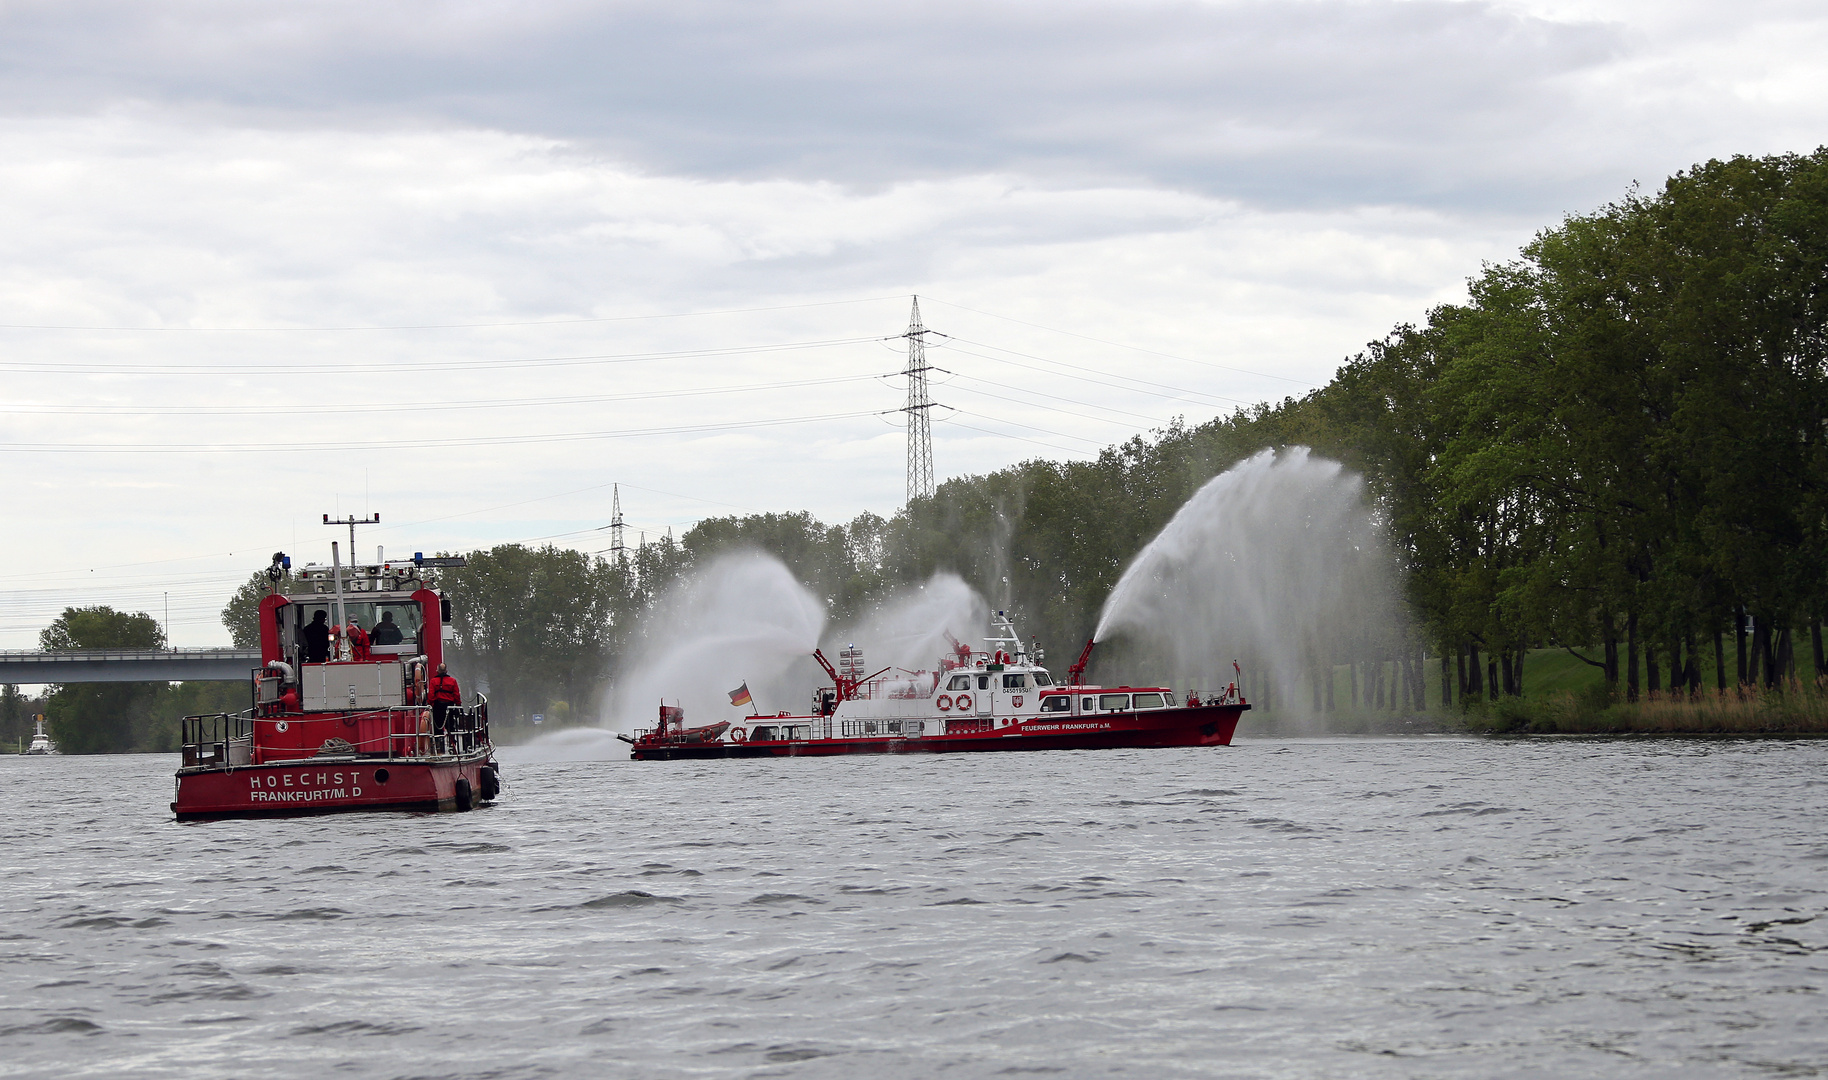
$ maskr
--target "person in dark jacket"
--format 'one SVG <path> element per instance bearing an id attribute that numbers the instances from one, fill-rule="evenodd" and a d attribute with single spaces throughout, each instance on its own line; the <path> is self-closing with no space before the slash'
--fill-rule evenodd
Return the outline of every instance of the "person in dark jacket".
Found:
<path id="1" fill-rule="evenodd" d="M 403 635 L 399 627 L 394 621 L 394 616 L 392 612 L 383 612 L 380 623 L 371 631 L 370 638 L 373 645 L 397 645 L 402 643 Z"/>
<path id="2" fill-rule="evenodd" d="M 305 663 L 323 663 L 329 660 L 330 627 L 327 623 L 327 612 L 321 609 L 316 612 L 312 621 L 301 630 L 305 646 Z"/>
<path id="3" fill-rule="evenodd" d="M 461 705 L 461 691 L 457 680 L 448 674 L 446 666 L 441 663 L 429 684 L 429 698 L 433 713 L 433 733 L 439 735 L 444 734 L 446 729 L 446 712 L 452 705 Z"/>

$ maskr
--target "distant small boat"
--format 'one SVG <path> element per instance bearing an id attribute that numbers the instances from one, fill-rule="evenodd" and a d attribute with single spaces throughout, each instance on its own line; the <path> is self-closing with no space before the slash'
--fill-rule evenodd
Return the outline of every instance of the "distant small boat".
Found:
<path id="1" fill-rule="evenodd" d="M 44 717 L 40 714 L 36 719 L 35 733 L 29 747 L 24 753 L 28 756 L 45 756 L 58 755 L 60 752 L 56 744 L 44 730 Z"/>

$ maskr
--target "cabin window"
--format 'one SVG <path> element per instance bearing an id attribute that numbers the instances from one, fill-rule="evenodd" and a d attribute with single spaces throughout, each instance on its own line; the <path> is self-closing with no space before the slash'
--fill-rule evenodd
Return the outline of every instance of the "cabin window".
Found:
<path id="1" fill-rule="evenodd" d="M 1071 700 L 1067 695 L 1052 695 L 1043 698 L 1040 707 L 1040 712 L 1065 712 L 1070 708 Z"/>
<path id="2" fill-rule="evenodd" d="M 414 653 L 423 622 L 423 609 L 418 602 L 407 600 L 396 601 L 346 600 L 344 607 L 346 617 L 354 620 L 370 637 L 371 644 L 378 651 L 389 654 L 406 655 Z M 307 602 L 295 605 L 299 628 L 309 624 L 319 609 L 325 611 L 331 624 L 336 624 L 336 606 L 329 602 Z"/>
<path id="3" fill-rule="evenodd" d="M 1045 671 L 1037 671 L 1033 673 L 1035 685 L 1039 687 L 1044 687 L 1054 685 L 1051 675 Z"/>
<path id="4" fill-rule="evenodd" d="M 978 689 L 981 691 L 988 691 L 990 687 L 990 678 L 986 675 L 978 676 Z"/>
<path id="5" fill-rule="evenodd" d="M 775 726 L 760 726 L 755 728 L 751 736 L 752 739 L 763 741 L 773 740 L 777 738 Z"/>
<path id="6" fill-rule="evenodd" d="M 1025 674 L 1004 674 L 1002 678 L 1003 687 L 1004 691 L 1019 691 L 1025 688 L 1027 684 Z"/>
<path id="7" fill-rule="evenodd" d="M 1096 708 L 1096 698 L 1089 696 L 1082 698 L 1081 707 L 1082 712 L 1093 712 Z"/>
<path id="8" fill-rule="evenodd" d="M 1105 694 L 1099 696 L 1099 708 L 1104 711 L 1116 711 L 1127 710 L 1130 705 L 1130 694 Z"/>
<path id="9" fill-rule="evenodd" d="M 948 690 L 954 692 L 970 690 L 971 677 L 968 675 L 957 675 L 952 678 L 948 685 Z"/>
<path id="10" fill-rule="evenodd" d="M 1139 693 L 1134 695 L 1133 701 L 1135 709 L 1153 709 L 1166 707 L 1163 695 L 1159 693 Z"/>

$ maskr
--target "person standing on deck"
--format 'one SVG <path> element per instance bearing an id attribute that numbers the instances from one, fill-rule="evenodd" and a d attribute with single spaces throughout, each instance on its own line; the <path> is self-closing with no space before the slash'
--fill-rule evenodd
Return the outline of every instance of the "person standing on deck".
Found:
<path id="1" fill-rule="evenodd" d="M 448 674 L 446 666 L 441 663 L 429 684 L 429 698 L 433 713 L 433 733 L 440 736 L 446 732 L 446 712 L 452 705 L 461 705 L 461 691 L 457 680 Z"/>
<path id="2" fill-rule="evenodd" d="M 392 612 L 384 612 L 379 623 L 370 635 L 372 645 L 397 645 L 402 643 L 404 637 L 399 627 L 394 621 L 394 616 Z"/>
<path id="3" fill-rule="evenodd" d="M 364 662 L 371 660 L 370 647 L 370 637 L 359 625 L 356 619 L 350 618 L 347 624 L 347 633 L 351 651 L 351 661 Z"/>
<path id="4" fill-rule="evenodd" d="M 330 649 L 330 628 L 327 622 L 327 612 L 321 609 L 316 612 L 312 621 L 302 629 L 301 633 L 305 646 L 305 663 L 323 663 L 329 661 Z"/>

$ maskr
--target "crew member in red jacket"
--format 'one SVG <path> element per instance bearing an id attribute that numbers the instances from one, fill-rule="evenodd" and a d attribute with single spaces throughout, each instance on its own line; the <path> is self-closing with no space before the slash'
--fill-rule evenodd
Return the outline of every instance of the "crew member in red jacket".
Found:
<path id="1" fill-rule="evenodd" d="M 461 691 L 457 680 L 449 675 L 445 664 L 441 663 L 429 683 L 429 697 L 433 713 L 433 733 L 440 735 L 445 734 L 446 712 L 452 705 L 461 705 Z"/>
<path id="2" fill-rule="evenodd" d="M 366 662 L 371 660 L 370 644 L 371 640 L 369 636 L 360 626 L 356 619 L 352 617 L 348 620 L 347 633 L 351 648 L 351 660 L 357 662 Z"/>

